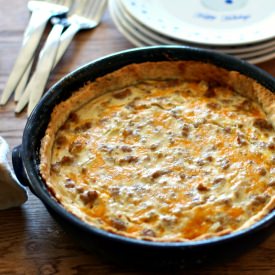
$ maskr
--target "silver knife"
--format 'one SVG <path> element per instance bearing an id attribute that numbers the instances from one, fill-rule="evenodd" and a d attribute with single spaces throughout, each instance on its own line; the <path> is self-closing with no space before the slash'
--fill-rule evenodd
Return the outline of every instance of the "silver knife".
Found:
<path id="1" fill-rule="evenodd" d="M 39 99 L 43 92 L 47 82 L 48 76 L 54 64 L 54 62 L 57 52 L 60 40 L 60 37 L 64 27 L 64 25 L 60 24 L 56 24 L 53 28 L 49 35 L 43 48 L 40 53 L 37 65 L 35 70 L 24 92 L 15 108 L 15 112 L 21 112 L 28 102 L 30 100 L 29 105 L 28 113 L 30 113 L 33 108 L 36 104 L 37 98 Z M 30 99 L 30 96 L 33 93 L 33 97 Z"/>

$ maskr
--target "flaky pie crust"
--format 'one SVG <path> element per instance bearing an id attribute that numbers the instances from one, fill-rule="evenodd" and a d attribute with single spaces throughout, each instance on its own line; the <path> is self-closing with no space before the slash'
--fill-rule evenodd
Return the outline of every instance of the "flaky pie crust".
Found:
<path id="1" fill-rule="evenodd" d="M 52 184 L 49 180 L 51 169 L 52 150 L 55 140 L 56 134 L 60 128 L 66 121 L 71 113 L 77 111 L 88 102 L 103 94 L 115 91 L 132 86 L 147 80 L 182 80 L 192 82 L 204 81 L 208 83 L 213 83 L 220 86 L 228 87 L 241 95 L 250 99 L 255 102 L 259 103 L 262 109 L 265 113 L 269 122 L 275 127 L 275 95 L 264 87 L 252 79 L 235 71 L 229 71 L 211 64 L 194 61 L 164 61 L 162 62 L 147 62 L 139 64 L 132 64 L 115 71 L 97 79 L 91 83 L 87 83 L 77 91 L 68 99 L 62 102 L 55 107 L 51 115 L 51 119 L 41 143 L 40 158 L 40 172 L 47 186 L 58 201 L 59 199 Z M 237 230 L 241 230 L 249 227 L 264 217 L 275 209 L 275 197 L 272 197 L 268 204 L 257 214 L 248 220 Z M 204 234 L 192 240 L 197 240 L 209 238 L 232 233 L 231 231 L 226 230 L 213 234 Z M 123 235 L 125 234 L 115 229 L 106 228 L 106 230 Z M 160 241 L 189 241 L 183 239 L 177 240 L 164 239 Z M 146 238 L 154 242 L 155 238 L 150 236 Z M 79 219 L 84 219 L 80 215 Z"/>

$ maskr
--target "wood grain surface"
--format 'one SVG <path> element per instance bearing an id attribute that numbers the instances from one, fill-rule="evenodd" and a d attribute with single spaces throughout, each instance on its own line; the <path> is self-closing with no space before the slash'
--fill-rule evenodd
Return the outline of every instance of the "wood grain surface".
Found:
<path id="1" fill-rule="evenodd" d="M 41 202 L 29 190 L 29 200 L 22 207 L 0 211 L 0 274 L 149 274 L 153 274 L 147 270 L 138 270 L 134 268 L 123 268 L 107 262 L 96 254 L 83 249 L 67 235 L 51 217 Z M 63 76 L 77 67 L 97 58 L 114 52 L 134 47 L 117 30 L 107 10 L 104 16 L 101 25 L 93 31 L 83 31 L 76 36 L 62 60 L 51 75 L 47 85 L 49 87 Z M 22 37 L 30 15 L 27 9 L 27 0 L 0 0 L 0 94 L 2 92 L 21 45 Z M 275 274 L 275 233 L 259 245 L 237 257 L 218 263 L 186 271 L 166 272 L 168 274 L 174 273 L 183 274 Z M 11 148 L 21 143 L 22 134 L 26 121 L 26 111 L 19 115 L 14 114 L 15 105 L 12 100 L 4 107 L 0 107 L 0 133 L 8 142 Z M 257 65 L 275 77 L 275 59 Z M 46 30 L 49 31 L 50 25 Z"/>

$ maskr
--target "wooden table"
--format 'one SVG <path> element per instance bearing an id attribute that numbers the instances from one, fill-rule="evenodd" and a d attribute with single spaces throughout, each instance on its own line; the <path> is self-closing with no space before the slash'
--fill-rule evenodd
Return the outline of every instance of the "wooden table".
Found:
<path id="1" fill-rule="evenodd" d="M 51 217 L 38 199 L 29 191 L 29 200 L 21 207 L 8 210 L 0 211 L 0 274 L 142 274 L 147 274 L 146 270 L 142 272 L 127 268 L 123 268 L 107 263 L 96 255 L 83 249 L 68 236 Z M 77 35 L 60 63 L 51 75 L 48 83 L 48 87 L 66 74 L 79 66 L 97 58 L 114 52 L 134 47 L 119 33 L 107 12 L 104 17 L 101 25 L 93 31 L 83 31 Z M 24 29 L 28 22 L 29 14 L 27 7 L 27 0 L 0 0 L 0 16 L 1 20 L 0 29 L 0 93 L 2 92 L 19 50 Z M 259 245 L 237 258 L 219 264 L 208 266 L 198 269 L 190 270 L 189 273 L 194 274 L 275 274 L 275 233 Z M 14 104 L 11 100 L 8 105 L 0 108 L 0 135 L 4 137 L 12 147 L 21 143 L 22 134 L 27 117 L 25 112 L 17 116 L 14 113 Z M 275 76 L 275 59 L 257 65 Z"/>

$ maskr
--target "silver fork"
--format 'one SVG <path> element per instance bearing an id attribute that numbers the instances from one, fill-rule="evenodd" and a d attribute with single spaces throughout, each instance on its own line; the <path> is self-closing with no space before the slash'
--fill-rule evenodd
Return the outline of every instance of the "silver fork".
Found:
<path id="1" fill-rule="evenodd" d="M 81 0 L 70 15 L 68 17 L 66 21 L 62 20 L 56 24 L 53 29 L 60 27 L 58 26 L 70 25 L 62 35 L 61 34 L 59 47 L 56 54 L 55 59 L 51 61 L 47 57 L 47 62 L 52 62 L 52 69 L 56 66 L 65 52 L 73 38 L 78 31 L 82 29 L 90 29 L 94 28 L 99 24 L 107 3 L 107 0 Z M 50 71 L 46 73 L 41 74 L 39 69 L 44 67 L 39 64 L 30 81 L 27 86 L 16 107 L 15 112 L 21 112 L 29 100 L 28 111 L 29 115 L 33 109 L 40 99 L 43 93 Z"/>
<path id="2" fill-rule="evenodd" d="M 53 16 L 64 14 L 68 12 L 69 5 L 67 4 L 72 0 L 38 0 L 34 1 L 28 1 L 28 8 L 32 13 L 30 20 L 24 34 L 22 45 L 21 49 L 15 62 L 14 66 L 3 91 L 2 96 L 0 101 L 0 105 L 6 104 L 21 78 L 28 65 L 29 65 L 41 38 L 42 35 L 48 20 Z"/>
<path id="3" fill-rule="evenodd" d="M 14 99 L 15 102 L 17 102 L 20 98 L 26 87 L 30 75 L 34 60 L 34 55 L 30 62 L 28 66 L 25 70 L 24 74 L 22 75 L 20 81 L 19 81 L 15 90 Z M 70 9 L 72 8 L 72 4 L 73 0 L 68 0 L 66 3 L 66 0 L 63 0 L 63 5 L 71 6 L 69 7 Z M 75 0 L 78 1 L 82 1 L 80 0 Z M 62 1 L 60 0 L 59 0 L 60 2 Z M 49 0 L 52 1 L 54 0 Z M 62 4 L 61 2 L 60 4 Z"/>

